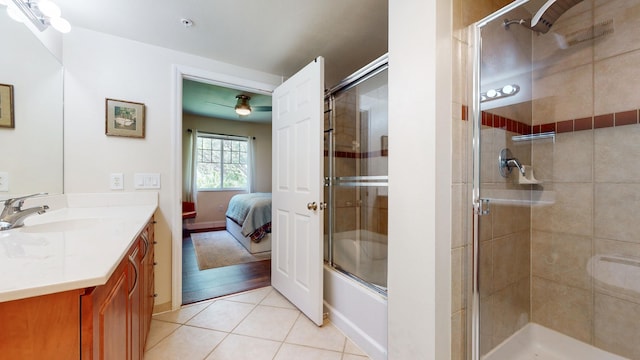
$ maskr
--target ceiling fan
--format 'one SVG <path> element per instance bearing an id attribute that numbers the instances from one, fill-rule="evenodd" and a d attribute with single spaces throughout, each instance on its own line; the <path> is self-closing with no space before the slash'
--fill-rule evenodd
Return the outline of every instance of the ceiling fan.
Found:
<path id="1" fill-rule="evenodd" d="M 272 106 L 251 106 L 250 103 L 251 97 L 247 95 L 241 94 L 234 97 L 238 100 L 234 106 L 212 102 L 208 102 L 210 103 L 230 108 L 234 108 L 235 112 L 240 116 L 246 116 L 250 115 L 252 111 L 261 112 L 272 112 Z"/>

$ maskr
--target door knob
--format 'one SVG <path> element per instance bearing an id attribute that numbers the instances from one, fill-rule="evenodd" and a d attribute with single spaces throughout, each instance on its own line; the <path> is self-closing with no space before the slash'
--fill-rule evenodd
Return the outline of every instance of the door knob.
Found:
<path id="1" fill-rule="evenodd" d="M 315 211 L 318 207 L 316 202 L 312 202 L 307 204 L 307 209 Z"/>

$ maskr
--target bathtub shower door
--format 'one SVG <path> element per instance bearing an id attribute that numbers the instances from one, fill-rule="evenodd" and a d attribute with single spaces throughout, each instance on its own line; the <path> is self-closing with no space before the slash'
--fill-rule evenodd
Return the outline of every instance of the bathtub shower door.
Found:
<path id="1" fill-rule="evenodd" d="M 330 205 L 333 216 L 331 220 L 331 247 L 327 257 L 331 265 L 354 277 L 379 292 L 386 293 L 387 281 L 387 201 L 388 160 L 387 71 L 384 70 L 349 88 L 334 94 L 332 100 L 331 147 L 328 152 L 334 154 L 328 163 L 332 166 L 330 187 L 331 197 Z"/>

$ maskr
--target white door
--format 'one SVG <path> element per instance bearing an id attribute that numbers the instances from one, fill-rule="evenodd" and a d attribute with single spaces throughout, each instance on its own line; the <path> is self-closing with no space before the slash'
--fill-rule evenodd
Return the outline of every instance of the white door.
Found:
<path id="1" fill-rule="evenodd" d="M 323 139 L 324 59 L 319 57 L 273 91 L 272 100 L 273 104 L 272 135 L 273 146 L 272 233 L 272 285 L 317 325 L 322 325 L 323 295 L 323 247 L 322 243 L 323 219 L 321 208 L 323 184 Z"/>

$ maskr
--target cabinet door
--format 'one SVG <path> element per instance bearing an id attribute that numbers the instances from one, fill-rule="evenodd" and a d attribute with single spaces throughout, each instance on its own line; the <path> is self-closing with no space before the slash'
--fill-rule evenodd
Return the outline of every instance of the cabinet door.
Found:
<path id="1" fill-rule="evenodd" d="M 98 359 L 102 360 L 119 359 L 129 359 L 127 338 L 128 330 L 128 312 L 129 290 L 126 271 L 121 271 L 117 276 L 117 281 L 99 307 L 99 320 L 98 324 L 99 338 L 99 342 Z"/>
<path id="2" fill-rule="evenodd" d="M 135 282 L 139 258 L 139 243 L 137 240 L 132 246 L 105 285 L 92 288 L 81 298 L 82 306 L 82 360 L 124 360 L 141 359 L 142 350 L 139 334 L 139 317 L 134 317 L 134 313 L 139 315 L 140 298 L 136 290 L 140 288 Z M 137 350 L 133 353 L 134 345 Z M 133 337 L 133 330 L 137 336 Z"/>
<path id="3" fill-rule="evenodd" d="M 0 303 L 0 360 L 29 359 L 48 359 L 57 360 L 76 359 L 80 358 L 80 343 L 79 320 L 80 304 L 79 300 L 82 290 L 63 292 Z"/>

